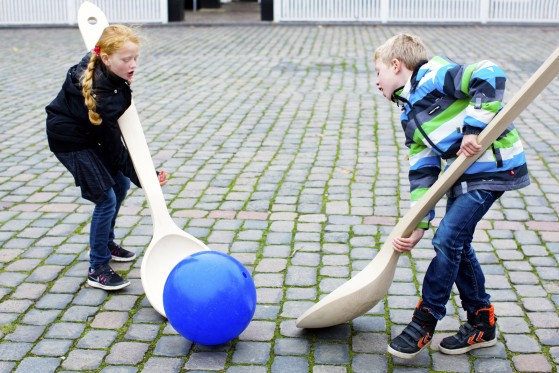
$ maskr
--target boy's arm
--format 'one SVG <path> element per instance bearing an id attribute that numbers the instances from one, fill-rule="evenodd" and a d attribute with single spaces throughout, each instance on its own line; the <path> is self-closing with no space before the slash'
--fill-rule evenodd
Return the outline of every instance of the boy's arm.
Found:
<path id="1" fill-rule="evenodd" d="M 410 184 L 410 196 L 411 206 L 418 202 L 422 197 L 436 181 L 441 171 L 441 161 L 439 156 L 430 148 L 416 144 L 414 144 L 410 147 L 409 158 L 410 167 L 408 176 Z M 430 221 L 435 217 L 434 208 L 418 224 L 416 228 L 429 229 Z"/>
<path id="2" fill-rule="evenodd" d="M 500 67 L 489 61 L 482 61 L 477 63 L 468 65 L 457 65 L 451 68 L 447 71 L 446 82 L 454 82 L 454 86 L 446 85 L 444 89 L 446 94 L 459 98 L 470 97 L 470 103 L 466 110 L 466 115 L 464 119 L 463 135 L 478 135 L 487 125 L 503 106 L 502 103 L 504 96 L 506 81 L 506 76 Z"/>

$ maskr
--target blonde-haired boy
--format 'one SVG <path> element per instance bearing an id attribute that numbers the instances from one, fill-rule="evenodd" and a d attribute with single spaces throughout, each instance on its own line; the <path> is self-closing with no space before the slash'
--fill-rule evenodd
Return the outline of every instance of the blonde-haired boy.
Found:
<path id="1" fill-rule="evenodd" d="M 384 96 L 402 108 L 401 121 L 409 151 L 409 179 L 412 205 L 419 200 L 438 178 L 443 162 L 447 167 L 460 155 L 470 156 L 479 155 L 478 159 L 447 192 L 446 212 L 439 225 L 432 242 L 436 255 L 431 261 L 424 278 L 421 298 L 410 322 L 399 336 L 393 339 L 387 351 L 402 358 L 413 358 L 430 344 L 437 322 L 444 317 L 452 288 L 456 284 L 467 319 L 457 334 L 443 339 L 440 346 L 441 353 L 460 354 L 476 348 L 493 346 L 496 342 L 496 331 L 494 309 L 485 288 L 485 278 L 472 245 L 473 236 L 477 224 L 493 204 L 505 191 L 519 189 L 530 184 L 525 156 L 517 131 L 512 124 L 488 149 L 482 149 L 477 142 L 477 136 L 501 108 L 505 89 L 506 77 L 502 70 L 489 60 L 471 64 L 459 64 L 442 55 L 429 58 L 426 47 L 419 36 L 404 33 L 396 35 L 377 48 L 374 54 L 374 61 L 377 74 L 377 86 Z M 409 237 L 394 238 L 393 249 L 401 253 L 408 253 L 420 241 L 434 216 L 432 210 L 418 225 Z"/>

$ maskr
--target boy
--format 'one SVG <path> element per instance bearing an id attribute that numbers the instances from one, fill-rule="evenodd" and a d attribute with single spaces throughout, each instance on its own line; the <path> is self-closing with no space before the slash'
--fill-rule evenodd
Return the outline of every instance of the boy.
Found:
<path id="1" fill-rule="evenodd" d="M 387 350 L 393 355 L 405 359 L 413 358 L 430 344 L 437 322 L 445 316 L 447 304 L 454 282 L 459 290 L 462 306 L 467 313 L 467 322 L 461 326 L 457 334 L 443 339 L 440 345 L 441 352 L 448 354 L 461 354 L 476 348 L 493 346 L 497 342 L 494 309 L 486 290 L 484 274 L 471 245 L 476 225 L 504 191 L 522 188 L 530 184 L 524 152 L 517 132 L 512 124 L 488 149 L 481 149 L 476 137 L 502 107 L 506 78 L 501 69 L 489 61 L 461 65 L 439 55 L 428 60 L 426 48 L 419 37 L 408 34 L 400 34 L 391 38 L 375 51 L 374 60 L 377 77 L 377 86 L 384 96 L 402 108 L 401 121 L 409 151 L 409 176 L 412 205 L 435 183 L 440 173 L 443 160 L 449 166 L 458 155 L 473 156 L 481 154 L 479 158 L 448 191 L 446 211 L 432 241 L 436 253 L 425 274 L 421 298 L 414 312 L 411 323 L 391 343 Z M 432 210 L 419 224 L 409 237 L 394 238 L 393 249 L 401 253 L 409 252 L 420 240 L 434 215 Z"/>

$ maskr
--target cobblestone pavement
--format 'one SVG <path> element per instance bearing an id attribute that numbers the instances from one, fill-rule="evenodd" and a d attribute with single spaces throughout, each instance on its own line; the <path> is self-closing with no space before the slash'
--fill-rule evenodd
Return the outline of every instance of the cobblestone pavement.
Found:
<path id="1" fill-rule="evenodd" d="M 92 205 L 81 198 L 73 180 L 48 150 L 44 129 L 45 107 L 60 89 L 66 69 L 81 58 L 84 47 L 77 28 L 0 29 L 0 308 L 0 372 L 140 372 L 218 371 L 231 373 L 290 372 L 336 373 L 341 372 L 556 372 L 559 359 L 559 119 L 559 83 L 556 79 L 517 121 L 529 160 L 532 184 L 523 190 L 506 193 L 480 224 L 474 241 L 498 317 L 499 338 L 497 346 L 452 357 L 437 352 L 441 338 L 455 332 L 464 316 L 455 293 L 448 305 L 448 316 L 438 325 L 433 346 L 411 361 L 397 360 L 386 353 L 387 343 L 407 324 L 418 299 L 423 275 L 433 252 L 428 235 L 410 255 L 401 256 L 393 283 L 386 297 L 368 313 L 348 323 L 322 330 L 300 330 L 293 321 L 319 298 L 345 282 L 372 260 L 393 226 L 408 209 L 407 165 L 397 109 L 376 92 L 371 55 L 375 47 L 391 35 L 405 29 L 421 35 L 433 51 L 467 63 L 490 57 L 509 74 L 508 100 L 557 46 L 558 27 L 335 27 L 270 25 L 266 27 L 144 27 L 145 43 L 134 88 L 135 99 L 156 168 L 166 168 L 172 177 L 164 192 L 174 222 L 214 249 L 234 256 L 252 272 L 259 300 L 253 321 L 239 337 L 224 345 L 211 347 L 191 343 L 180 335 L 146 301 L 140 281 L 141 257 L 152 236 L 151 216 L 142 190 L 133 187 L 122 209 L 116 234 L 123 245 L 140 256 L 133 263 L 113 263 L 133 284 L 122 291 L 109 293 L 85 285 L 88 262 L 88 231 Z"/>

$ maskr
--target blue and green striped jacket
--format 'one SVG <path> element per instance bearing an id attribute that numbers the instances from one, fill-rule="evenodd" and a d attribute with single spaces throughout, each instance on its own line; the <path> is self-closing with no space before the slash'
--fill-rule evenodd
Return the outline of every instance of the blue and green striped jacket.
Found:
<path id="1" fill-rule="evenodd" d="M 406 145 L 409 149 L 409 178 L 412 205 L 419 200 L 436 181 L 444 164 L 445 169 L 455 160 L 464 134 L 479 134 L 501 108 L 505 89 L 506 77 L 503 71 L 490 61 L 483 61 L 473 64 L 458 64 L 445 57 L 437 56 L 417 67 L 408 83 L 393 95 L 393 100 L 402 106 L 401 122 L 406 138 Z M 452 197 L 477 189 L 504 191 L 518 189 L 530 184 L 524 151 L 517 131 L 512 123 L 506 130 L 467 170 L 446 195 Z M 432 211 L 418 226 L 426 228 L 434 215 Z"/>

